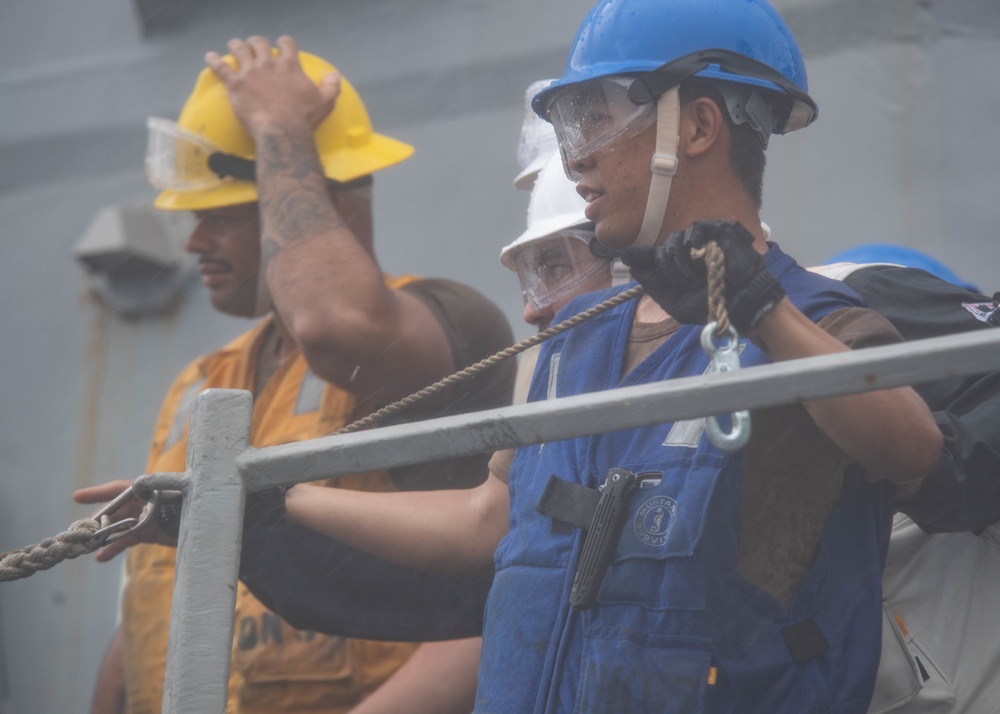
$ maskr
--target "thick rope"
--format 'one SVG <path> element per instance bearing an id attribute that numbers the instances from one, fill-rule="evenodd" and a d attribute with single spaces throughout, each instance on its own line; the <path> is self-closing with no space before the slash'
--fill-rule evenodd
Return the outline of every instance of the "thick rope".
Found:
<path id="1" fill-rule="evenodd" d="M 383 408 L 338 430 L 335 434 L 352 433 L 379 423 L 443 390 L 467 380 L 504 360 L 642 294 L 644 289 L 637 286 L 495 354 L 405 398 Z M 103 545 L 104 539 L 93 537 L 101 527 L 97 520 L 85 519 L 72 524 L 68 530 L 40 543 L 0 555 L 0 582 L 22 579 L 42 570 L 48 569 L 63 561 L 93 552 Z M 150 488 L 153 484 L 141 484 L 138 479 L 133 486 L 144 485 L 142 489 L 136 489 L 135 495 L 148 501 L 155 490 Z M 175 473 L 158 476 L 176 477 Z"/>
<path id="2" fill-rule="evenodd" d="M 643 287 L 635 286 L 593 307 L 470 366 L 394 403 L 390 404 L 367 416 L 343 427 L 333 434 L 338 435 L 352 433 L 373 426 L 445 389 L 467 380 L 508 358 L 514 356 L 612 308 L 643 294 Z"/>
<path id="3" fill-rule="evenodd" d="M 729 330 L 730 324 L 725 305 L 725 286 L 724 281 L 725 267 L 724 262 L 725 258 L 724 253 L 715 241 L 710 241 L 701 248 L 692 248 L 691 254 L 694 259 L 704 258 L 707 268 L 708 313 L 710 321 L 715 321 L 717 325 L 714 335 L 721 337 Z"/>
<path id="4" fill-rule="evenodd" d="M 97 520 L 87 519 L 72 523 L 68 530 L 53 537 L 44 540 L 39 544 L 8 552 L 0 556 L 0 582 L 6 582 L 25 578 L 39 571 L 48 569 L 63 561 L 93 552 L 102 545 L 103 539 L 93 537 L 101 527 Z"/>

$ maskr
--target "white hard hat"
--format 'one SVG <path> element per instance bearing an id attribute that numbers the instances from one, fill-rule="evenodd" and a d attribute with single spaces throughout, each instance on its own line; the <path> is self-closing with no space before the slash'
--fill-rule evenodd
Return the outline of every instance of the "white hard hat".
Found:
<path id="1" fill-rule="evenodd" d="M 512 250 L 527 243 L 552 236 L 566 229 L 589 225 L 589 221 L 584 213 L 586 202 L 576 191 L 576 185 L 566 177 L 559 153 L 553 153 L 539 173 L 531 194 L 527 214 L 527 228 L 518 238 L 501 250 L 500 259 L 506 268 L 513 269 Z"/>
<path id="2" fill-rule="evenodd" d="M 532 83 L 528 88 L 525 95 L 525 112 L 517 152 L 517 161 L 521 170 L 514 180 L 514 187 L 520 190 L 529 190 L 533 187 L 536 177 L 551 155 L 558 151 L 557 139 L 552 125 L 538 116 L 532 108 L 531 103 L 534 96 L 555 80 L 543 79 Z"/>

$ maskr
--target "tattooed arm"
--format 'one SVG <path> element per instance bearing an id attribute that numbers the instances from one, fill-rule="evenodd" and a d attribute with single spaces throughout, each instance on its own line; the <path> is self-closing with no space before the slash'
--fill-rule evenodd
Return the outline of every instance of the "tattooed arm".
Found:
<path id="1" fill-rule="evenodd" d="M 237 69 L 210 52 L 205 60 L 227 87 L 234 111 L 256 142 L 262 240 L 262 272 L 275 312 L 317 375 L 349 390 L 374 407 L 410 393 L 452 372 L 453 362 L 447 336 L 428 308 L 414 296 L 386 287 L 372 248 L 370 197 L 363 190 L 328 190 L 313 138 L 313 131 L 332 110 L 340 90 L 340 76 L 330 74 L 318 86 L 302 72 L 294 40 L 280 37 L 275 53 L 263 37 L 252 37 L 245 41 L 231 40 L 228 47 L 238 62 Z"/>

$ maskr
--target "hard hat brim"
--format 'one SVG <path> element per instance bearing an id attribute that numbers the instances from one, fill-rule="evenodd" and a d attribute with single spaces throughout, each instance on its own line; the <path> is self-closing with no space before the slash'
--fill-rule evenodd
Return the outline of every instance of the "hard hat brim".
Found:
<path id="1" fill-rule="evenodd" d="M 156 209 L 171 211 L 197 211 L 255 202 L 259 199 L 255 182 L 233 180 L 224 182 L 211 188 L 186 191 L 167 189 L 160 192 L 155 199 L 153 204 Z"/>
<path id="2" fill-rule="evenodd" d="M 370 174 L 401 162 L 414 153 L 414 148 L 410 145 L 387 136 L 373 132 L 366 140 L 364 144 L 355 148 L 341 147 L 320 157 L 326 176 L 340 182 L 347 182 Z"/>

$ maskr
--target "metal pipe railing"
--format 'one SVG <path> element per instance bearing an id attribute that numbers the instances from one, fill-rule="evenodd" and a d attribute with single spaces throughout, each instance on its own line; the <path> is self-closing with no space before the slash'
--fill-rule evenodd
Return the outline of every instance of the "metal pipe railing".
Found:
<path id="1" fill-rule="evenodd" d="M 395 426 L 247 451 L 236 460 L 249 490 L 382 469 L 629 428 L 874 390 L 957 376 L 996 371 L 1000 368 L 1000 331 L 989 330 L 769 364 L 726 373 L 709 374 Z"/>

